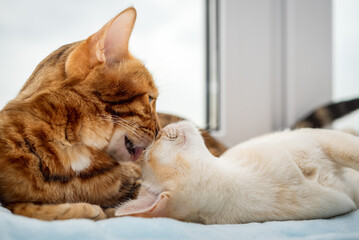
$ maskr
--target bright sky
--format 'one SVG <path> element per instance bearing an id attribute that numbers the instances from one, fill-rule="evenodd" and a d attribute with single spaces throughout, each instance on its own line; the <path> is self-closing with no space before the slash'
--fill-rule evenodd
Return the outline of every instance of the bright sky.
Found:
<path id="1" fill-rule="evenodd" d="M 29 1 L 25 0 L 0 0 L 0 109 L 15 96 L 40 61 L 53 51 L 65 44 L 84 39 L 98 30 L 109 20 L 128 6 L 134 6 L 137 10 L 138 17 L 130 43 L 130 50 L 132 54 L 142 60 L 153 75 L 160 91 L 160 95 L 157 107 L 158 111 L 176 113 L 192 120 L 200 126 L 204 126 L 205 116 L 205 53 L 204 0 L 108 0 L 104 1 L 88 0 L 33 0 Z"/>

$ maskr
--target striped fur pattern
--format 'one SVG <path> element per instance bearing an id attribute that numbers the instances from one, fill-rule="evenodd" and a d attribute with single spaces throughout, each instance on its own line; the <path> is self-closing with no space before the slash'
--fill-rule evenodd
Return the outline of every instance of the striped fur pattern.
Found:
<path id="1" fill-rule="evenodd" d="M 346 101 L 336 102 L 331 103 L 320 107 L 316 109 L 302 119 L 301 119 L 293 125 L 292 129 L 303 128 L 323 128 L 331 124 L 336 120 L 346 115 L 351 113 L 359 108 L 359 98 L 355 98 Z"/>
<path id="2" fill-rule="evenodd" d="M 40 63 L 23 87 L 16 98 L 9 102 L 0 113 L 0 202 L 15 213 L 46 220 L 76 218 L 104 219 L 106 215 L 102 209 L 113 207 L 126 200 L 136 197 L 141 183 L 141 170 L 135 162 L 144 150 L 153 140 L 159 128 L 155 105 L 158 93 L 151 75 L 140 61 L 133 57 L 128 51 L 128 43 L 136 17 L 136 9 L 128 8 L 107 23 L 97 32 L 85 40 L 63 46 L 51 54 Z"/>

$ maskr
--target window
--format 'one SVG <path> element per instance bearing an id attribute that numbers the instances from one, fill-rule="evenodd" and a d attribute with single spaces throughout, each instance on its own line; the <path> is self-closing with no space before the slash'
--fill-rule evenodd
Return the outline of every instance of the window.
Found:
<path id="1" fill-rule="evenodd" d="M 358 96 L 359 94 L 359 70 L 358 66 L 359 62 L 359 29 L 358 25 L 359 21 L 359 1 L 353 0 L 346 1 L 338 0 L 333 0 L 333 44 L 334 62 L 333 66 L 334 70 L 333 97 L 336 100 Z"/>
<path id="2" fill-rule="evenodd" d="M 327 102 L 331 99 L 332 62 L 331 21 L 331 1 L 293 0 L 270 0 L 264 1 L 242 0 L 219 1 L 220 21 L 220 47 L 221 101 L 221 131 L 216 137 L 228 146 L 232 146 L 250 138 L 270 132 L 290 127 L 293 123 L 316 107 Z"/>
<path id="3" fill-rule="evenodd" d="M 1 108 L 18 93 L 22 86 L 40 61 L 57 48 L 65 44 L 84 39 L 96 31 L 113 16 L 129 6 L 135 6 L 138 12 L 136 24 L 130 42 L 130 50 L 133 55 L 142 60 L 153 75 L 159 88 L 160 94 L 157 108 L 159 112 L 173 113 L 191 120 L 201 127 L 205 127 L 208 118 L 207 109 L 207 101 L 214 98 L 214 94 L 206 98 L 206 78 L 211 74 L 216 74 L 213 66 L 210 74 L 206 64 L 215 65 L 212 54 L 211 62 L 206 62 L 206 22 L 206 6 L 216 1 L 194 0 L 124 0 L 120 1 L 114 0 L 100 2 L 83 0 L 79 1 L 66 0 L 62 1 L 48 1 L 44 0 L 24 1 L 1 1 L 0 6 L 0 61 L 2 77 L 0 83 L 0 104 Z M 212 87 L 214 86 L 212 77 Z M 218 100 L 210 100 L 214 102 Z"/>
<path id="4" fill-rule="evenodd" d="M 343 0 L 333 0 L 333 52 L 334 56 L 333 60 L 333 99 L 337 101 L 350 98 L 359 97 L 359 37 L 359 30 L 358 26 L 359 20 L 359 1 L 353 0 L 341 1 Z M 352 114 L 338 121 L 337 120 L 333 127 L 340 129 L 348 128 L 353 128 L 359 132 L 359 114 Z"/>

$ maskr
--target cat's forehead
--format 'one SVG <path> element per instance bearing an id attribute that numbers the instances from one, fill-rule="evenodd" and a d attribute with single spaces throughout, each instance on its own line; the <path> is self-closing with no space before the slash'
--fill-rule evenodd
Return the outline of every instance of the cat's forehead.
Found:
<path id="1" fill-rule="evenodd" d="M 145 89 L 152 92 L 156 96 L 158 95 L 158 91 L 156 86 L 153 80 L 152 76 L 145 66 L 138 60 L 132 57 L 131 59 L 107 66 L 105 65 L 101 71 L 101 75 L 102 75 L 100 79 L 108 82 L 114 85 L 124 85 L 124 88 L 128 89 L 135 88 L 141 88 L 137 90 L 143 90 Z"/>
<path id="2" fill-rule="evenodd" d="M 157 89 L 154 83 L 152 76 L 148 70 L 144 65 L 144 64 L 139 61 L 136 59 L 132 59 L 130 60 L 125 62 L 121 64 L 120 65 L 118 70 L 119 76 L 121 79 L 125 80 L 130 79 L 135 81 L 142 85 L 146 85 L 150 88 L 157 91 Z"/>

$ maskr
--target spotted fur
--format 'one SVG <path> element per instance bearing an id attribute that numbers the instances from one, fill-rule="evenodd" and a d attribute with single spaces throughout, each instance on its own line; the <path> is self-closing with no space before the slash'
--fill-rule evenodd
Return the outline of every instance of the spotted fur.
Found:
<path id="1" fill-rule="evenodd" d="M 128 51 L 128 42 L 136 17 L 136 9 L 128 8 L 107 23 L 97 32 L 85 40 L 66 45 L 53 52 L 39 64 L 17 96 L 4 107 L 0 113 L 0 200 L 3 205 L 18 214 L 49 220 L 54 219 L 81 218 L 100 219 L 106 217 L 101 208 L 113 207 L 124 201 L 136 197 L 139 188 L 141 171 L 137 164 L 133 163 L 144 148 L 152 142 L 159 127 L 155 106 L 158 93 L 151 75 L 140 61 L 133 57 Z"/>

